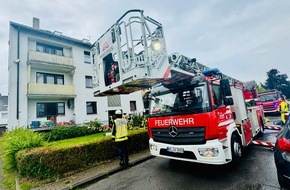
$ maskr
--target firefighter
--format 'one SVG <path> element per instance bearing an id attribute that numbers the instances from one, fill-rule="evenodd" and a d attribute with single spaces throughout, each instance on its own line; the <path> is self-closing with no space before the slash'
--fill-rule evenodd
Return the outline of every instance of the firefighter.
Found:
<path id="1" fill-rule="evenodd" d="M 115 143 L 116 141 L 117 147 L 117 149 L 120 161 L 119 165 L 122 166 L 126 166 L 129 164 L 128 151 L 128 123 L 126 119 L 122 118 L 122 112 L 121 110 L 117 110 L 115 111 L 115 115 L 116 119 L 114 121 L 113 129 L 112 134 L 112 138 Z"/>
<path id="2" fill-rule="evenodd" d="M 114 125 L 114 119 L 113 115 L 110 115 L 109 118 L 109 127 L 112 129 Z"/>
<path id="3" fill-rule="evenodd" d="M 126 117 L 126 119 L 128 123 L 128 129 L 132 130 L 133 128 L 133 116 L 131 112 L 129 112 L 129 113 Z"/>
<path id="4" fill-rule="evenodd" d="M 141 126 L 143 128 L 147 128 L 147 119 L 146 115 L 143 114 Z"/>
<path id="5" fill-rule="evenodd" d="M 284 126 L 287 120 L 288 112 L 288 104 L 286 100 L 286 97 L 283 95 L 281 99 L 282 99 L 282 100 L 279 106 L 280 111 L 281 115 L 282 126 L 283 124 Z"/>

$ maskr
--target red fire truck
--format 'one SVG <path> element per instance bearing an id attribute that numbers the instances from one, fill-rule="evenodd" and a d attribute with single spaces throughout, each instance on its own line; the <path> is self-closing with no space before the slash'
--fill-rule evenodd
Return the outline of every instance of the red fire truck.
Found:
<path id="1" fill-rule="evenodd" d="M 282 100 L 281 99 L 281 92 L 277 90 L 268 90 L 270 91 L 261 92 L 258 94 L 258 98 L 257 105 L 259 105 L 263 107 L 265 113 L 270 113 L 279 114 L 279 106 Z"/>
<path id="2" fill-rule="evenodd" d="M 256 83 L 253 79 L 252 81 L 243 82 L 244 87 L 245 87 L 243 91 L 244 93 L 244 97 L 246 102 L 250 102 L 252 101 L 255 106 L 255 102 L 259 101 L 258 100 L 258 92 L 256 88 Z"/>
<path id="3" fill-rule="evenodd" d="M 173 159 L 202 163 L 220 165 L 238 160 L 242 154 L 242 148 L 248 146 L 256 135 L 262 131 L 263 121 L 263 115 L 258 115 L 256 111 L 247 109 L 243 92 L 244 86 L 240 81 L 220 73 L 218 69 L 211 69 L 199 63 L 194 59 L 175 53 L 168 57 L 162 25 L 153 19 L 144 15 L 142 10 L 130 10 L 123 15 L 111 28 L 94 43 L 92 50 L 94 69 L 95 96 L 99 96 L 130 93 L 145 88 L 151 88 L 145 99 L 149 101 L 149 107 L 148 128 L 150 151 L 152 155 Z"/>

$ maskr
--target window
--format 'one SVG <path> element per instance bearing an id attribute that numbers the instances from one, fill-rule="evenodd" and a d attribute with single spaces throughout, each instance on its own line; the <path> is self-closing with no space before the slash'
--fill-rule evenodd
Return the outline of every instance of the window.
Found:
<path id="1" fill-rule="evenodd" d="M 47 82 L 45 83 L 50 84 L 55 84 L 55 76 L 51 74 L 46 74 L 46 78 Z"/>
<path id="2" fill-rule="evenodd" d="M 215 105 L 218 107 L 222 105 L 223 105 L 222 95 L 221 91 L 220 86 L 216 85 L 212 85 L 213 94 L 214 104 Z"/>
<path id="3" fill-rule="evenodd" d="M 86 51 L 84 51 L 84 62 L 90 64 L 91 62 L 90 52 Z"/>
<path id="4" fill-rule="evenodd" d="M 130 101 L 130 111 L 136 111 L 137 110 L 136 107 L 136 101 Z"/>
<path id="5" fill-rule="evenodd" d="M 87 102 L 86 105 L 87 110 L 87 114 L 96 114 L 97 112 L 97 103 L 95 102 Z"/>
<path id="6" fill-rule="evenodd" d="M 37 103 L 37 108 L 36 113 L 37 111 L 37 117 L 49 117 L 59 115 L 65 115 L 65 103 L 63 102 L 50 102 L 48 103 Z"/>
<path id="7" fill-rule="evenodd" d="M 47 73 L 43 73 L 37 72 L 36 75 L 36 81 L 37 83 L 48 84 L 57 84 L 64 85 L 64 75 L 52 74 Z"/>
<path id="8" fill-rule="evenodd" d="M 86 88 L 92 88 L 93 87 L 93 83 L 92 76 L 85 76 L 85 80 Z"/>
<path id="9" fill-rule="evenodd" d="M 44 53 L 53 54 L 61 56 L 63 56 L 63 48 L 54 46 L 41 43 L 38 43 L 37 41 L 36 46 L 36 51 Z"/>

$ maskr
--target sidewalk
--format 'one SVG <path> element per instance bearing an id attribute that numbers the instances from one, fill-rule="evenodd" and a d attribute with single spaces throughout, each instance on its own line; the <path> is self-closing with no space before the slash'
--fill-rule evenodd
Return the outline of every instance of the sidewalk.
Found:
<path id="1" fill-rule="evenodd" d="M 128 167 L 120 167 L 119 165 L 119 161 L 118 159 L 111 161 L 113 162 L 105 163 L 100 165 L 81 172 L 80 172 L 68 177 L 52 183 L 46 184 L 42 186 L 36 188 L 32 188 L 32 190 L 66 190 L 75 189 L 88 184 L 96 182 L 100 180 L 118 172 L 124 170 L 129 167 L 132 167 L 147 160 L 154 157 L 150 154 L 149 150 L 146 150 L 139 153 L 136 153 L 129 156 L 129 162 L 130 162 Z"/>

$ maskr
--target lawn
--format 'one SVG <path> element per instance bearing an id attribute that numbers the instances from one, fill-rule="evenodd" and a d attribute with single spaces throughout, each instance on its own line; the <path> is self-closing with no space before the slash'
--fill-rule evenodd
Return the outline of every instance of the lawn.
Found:
<path id="1" fill-rule="evenodd" d="M 44 147 L 61 148 L 70 147 L 76 145 L 89 144 L 90 142 L 94 142 L 100 140 L 106 139 L 110 139 L 112 137 L 108 136 L 105 136 L 107 135 L 105 134 L 109 132 L 101 132 L 102 133 L 98 133 L 91 135 L 80 137 L 68 139 L 60 140 L 58 141 L 48 142 L 44 144 Z M 134 130 L 129 130 L 129 135 L 130 135 L 141 132 L 141 131 L 145 131 L 148 129 L 138 129 Z"/>

